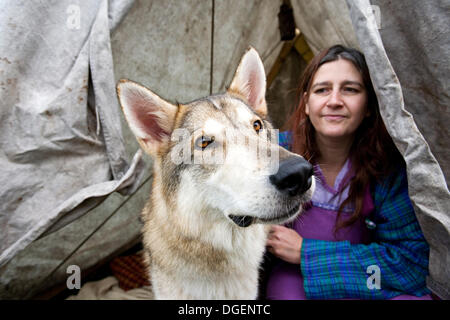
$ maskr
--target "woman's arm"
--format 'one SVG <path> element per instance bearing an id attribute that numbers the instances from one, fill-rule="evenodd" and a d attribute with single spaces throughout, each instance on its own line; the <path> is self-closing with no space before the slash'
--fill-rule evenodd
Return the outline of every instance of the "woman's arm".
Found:
<path id="1" fill-rule="evenodd" d="M 428 263 L 429 247 L 424 238 L 408 195 L 406 173 L 404 169 L 398 172 L 394 179 L 388 179 L 383 183 L 376 186 L 374 195 L 375 211 L 373 219 L 376 224 L 374 235 L 374 240 L 370 245 L 357 244 L 353 245 L 348 241 L 333 242 L 307 239 L 303 239 L 300 264 L 304 280 L 304 286 L 307 297 L 313 299 L 359 298 L 366 299 L 387 299 L 402 294 L 407 294 L 419 296 L 429 293 L 425 283 L 425 278 L 428 273 Z M 379 270 L 380 282 L 380 289 L 373 285 L 372 281 L 376 274 L 372 275 L 374 271 Z"/>

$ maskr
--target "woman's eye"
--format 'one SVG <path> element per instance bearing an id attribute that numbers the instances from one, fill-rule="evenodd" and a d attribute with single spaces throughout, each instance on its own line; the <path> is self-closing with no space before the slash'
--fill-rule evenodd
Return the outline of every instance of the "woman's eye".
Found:
<path id="1" fill-rule="evenodd" d="M 327 88 L 320 88 L 318 89 L 317 89 L 313 92 L 317 94 L 325 93 L 327 90 Z"/>
<path id="2" fill-rule="evenodd" d="M 259 132 L 262 128 L 262 124 L 260 120 L 256 120 L 255 122 L 254 120 L 253 126 L 256 132 L 259 133 Z"/>
<path id="3" fill-rule="evenodd" d="M 209 145 L 213 142 L 214 142 L 214 137 L 202 136 L 198 138 L 197 138 L 195 142 L 195 147 L 199 149 L 203 150 Z"/>
<path id="4" fill-rule="evenodd" d="M 344 88 L 344 90 L 346 90 L 344 91 L 356 93 L 360 91 L 359 90 L 355 88 L 349 87 Z"/>

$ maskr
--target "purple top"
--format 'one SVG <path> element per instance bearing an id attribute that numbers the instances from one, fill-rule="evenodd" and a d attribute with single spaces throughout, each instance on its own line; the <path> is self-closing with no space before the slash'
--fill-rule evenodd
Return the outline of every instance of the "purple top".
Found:
<path id="1" fill-rule="evenodd" d="M 340 229 L 335 236 L 334 229 L 336 221 L 336 215 L 341 203 L 347 198 L 350 186 L 349 183 L 354 174 L 352 169 L 350 160 L 348 159 L 336 178 L 334 186 L 330 187 L 327 183 L 319 166 L 315 166 L 316 188 L 311 201 L 311 206 L 305 211 L 293 222 L 289 226 L 298 232 L 303 238 L 330 241 L 342 241 L 346 240 L 354 244 L 369 243 L 369 231 L 365 225 L 364 220 L 374 209 L 373 201 L 369 187 L 366 188 L 363 202 L 362 215 L 363 219 L 359 219 L 356 223 L 348 227 Z M 300 266 L 288 263 L 280 260 L 277 265 L 274 266 L 267 285 L 267 299 L 290 300 L 303 300 L 307 299 L 303 285 L 303 279 Z M 354 209 L 351 205 L 344 207 L 340 215 L 344 219 L 350 216 Z M 430 296 L 416 297 L 408 295 L 401 295 L 392 299 L 430 299 Z"/>

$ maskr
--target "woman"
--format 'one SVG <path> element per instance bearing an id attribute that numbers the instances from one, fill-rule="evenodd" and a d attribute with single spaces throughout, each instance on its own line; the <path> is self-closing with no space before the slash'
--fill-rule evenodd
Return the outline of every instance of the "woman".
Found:
<path id="1" fill-rule="evenodd" d="M 427 274 L 429 248 L 423 236 L 408 195 L 405 164 L 386 130 L 379 112 L 377 101 L 364 57 L 359 51 L 338 45 L 323 51 L 312 60 L 306 69 L 299 88 L 300 99 L 299 104 L 289 123 L 291 131 L 280 135 L 290 149 L 311 161 L 315 166 L 316 188 L 311 203 L 299 217 L 289 226 L 272 226 L 267 243 L 268 250 L 280 259 L 270 274 L 266 291 L 269 299 L 431 299 L 424 280 Z"/>

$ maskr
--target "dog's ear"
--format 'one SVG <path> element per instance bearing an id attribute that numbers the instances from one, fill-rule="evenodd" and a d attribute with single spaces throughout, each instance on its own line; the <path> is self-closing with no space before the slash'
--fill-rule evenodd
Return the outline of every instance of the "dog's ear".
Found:
<path id="1" fill-rule="evenodd" d="M 126 119 L 132 131 L 145 151 L 151 154 L 155 154 L 161 145 L 169 140 L 178 108 L 174 105 L 164 100 L 143 86 L 128 80 L 120 80 L 117 86 L 117 92 L 120 103 Z"/>
<path id="2" fill-rule="evenodd" d="M 255 111 L 264 115 L 267 115 L 267 106 L 265 98 L 266 88 L 266 78 L 263 64 L 257 52 L 254 48 L 250 47 L 248 51 L 245 53 L 240 62 L 230 86 L 228 90 L 229 93 L 234 93 L 243 96 Z"/>

